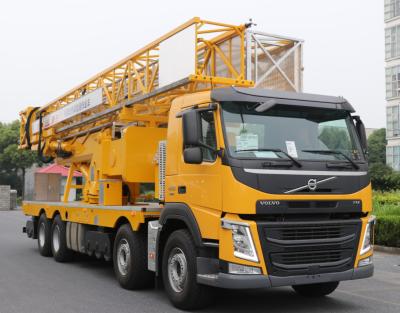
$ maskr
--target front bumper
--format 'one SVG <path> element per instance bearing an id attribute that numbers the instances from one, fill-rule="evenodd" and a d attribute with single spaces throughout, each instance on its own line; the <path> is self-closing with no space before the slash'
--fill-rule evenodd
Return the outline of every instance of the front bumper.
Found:
<path id="1" fill-rule="evenodd" d="M 321 283 L 327 282 L 351 280 L 359 279 L 371 277 L 374 271 L 374 264 L 369 265 L 340 272 L 325 273 L 310 275 L 287 276 L 283 277 L 268 275 L 242 275 L 223 273 L 215 273 L 203 274 L 199 273 L 197 276 L 197 281 L 198 283 L 220 288 L 233 289 L 251 289 L 298 285 Z"/>

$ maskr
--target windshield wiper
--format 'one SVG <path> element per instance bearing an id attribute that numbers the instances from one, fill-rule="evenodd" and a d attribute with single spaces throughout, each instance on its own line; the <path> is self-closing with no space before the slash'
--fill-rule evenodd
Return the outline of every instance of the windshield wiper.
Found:
<path id="1" fill-rule="evenodd" d="M 280 149 L 268 148 L 260 148 L 258 149 L 249 149 L 235 150 L 235 152 L 244 152 L 261 151 L 267 151 L 281 153 L 283 154 L 289 159 L 298 167 L 302 167 L 302 164 L 294 158 L 284 151 Z"/>
<path id="2" fill-rule="evenodd" d="M 330 155 L 340 155 L 344 157 L 355 169 L 359 169 L 359 167 L 352 159 L 342 152 L 341 151 L 331 150 L 302 150 L 302 152 L 311 153 L 323 154 Z"/>

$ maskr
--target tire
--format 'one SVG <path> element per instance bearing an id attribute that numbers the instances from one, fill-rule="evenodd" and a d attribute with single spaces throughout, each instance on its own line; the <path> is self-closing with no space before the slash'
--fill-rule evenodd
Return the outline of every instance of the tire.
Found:
<path id="1" fill-rule="evenodd" d="M 177 230 L 170 235 L 165 246 L 162 261 L 162 273 L 165 289 L 172 304 L 179 309 L 187 310 L 200 309 L 210 304 L 213 300 L 213 296 L 211 287 L 203 285 L 197 283 L 197 276 L 196 251 L 194 242 L 190 234 L 187 230 Z"/>
<path id="2" fill-rule="evenodd" d="M 39 218 L 38 223 L 38 234 L 37 238 L 38 246 L 39 253 L 43 256 L 47 257 L 52 256 L 51 245 L 51 220 L 47 219 L 45 213 L 42 213 Z"/>
<path id="3" fill-rule="evenodd" d="M 340 282 L 329 282 L 325 283 L 321 283 L 304 285 L 296 285 L 291 287 L 299 294 L 306 297 L 322 297 L 331 294 L 338 287 L 339 283 Z"/>
<path id="4" fill-rule="evenodd" d="M 135 290 L 147 288 L 154 286 L 154 273 L 149 271 L 147 268 L 147 237 L 142 232 L 134 232 L 129 224 L 123 224 L 118 230 L 115 238 L 113 250 L 113 263 L 115 275 L 119 283 L 124 289 Z"/>
<path id="5" fill-rule="evenodd" d="M 53 256 L 56 261 L 61 263 L 71 261 L 73 254 L 72 250 L 68 249 L 66 241 L 66 224 L 61 218 L 58 214 L 53 220 L 51 231 L 51 248 Z"/>

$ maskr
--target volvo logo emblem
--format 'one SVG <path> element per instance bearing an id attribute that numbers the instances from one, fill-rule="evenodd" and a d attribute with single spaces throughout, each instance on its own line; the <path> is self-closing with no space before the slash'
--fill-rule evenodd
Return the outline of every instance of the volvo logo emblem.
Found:
<path id="1" fill-rule="evenodd" d="M 309 190 L 314 191 L 316 190 L 317 186 L 317 180 L 315 179 L 309 179 L 307 185 Z"/>
<path id="2" fill-rule="evenodd" d="M 329 181 L 335 180 L 338 177 L 333 176 L 321 180 L 313 179 L 309 179 L 305 185 L 301 186 L 288 190 L 283 193 L 288 194 L 305 190 L 307 189 L 311 191 L 315 191 L 317 189 L 318 185 L 326 183 Z"/>

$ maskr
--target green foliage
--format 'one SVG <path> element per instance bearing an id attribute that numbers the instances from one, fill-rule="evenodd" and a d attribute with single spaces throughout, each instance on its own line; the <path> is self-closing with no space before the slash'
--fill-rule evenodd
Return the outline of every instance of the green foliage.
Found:
<path id="1" fill-rule="evenodd" d="M 400 247 L 400 191 L 384 192 L 377 192 L 375 191 L 373 195 L 373 207 L 374 209 L 373 213 L 377 216 L 377 223 L 375 229 L 375 243 L 381 245 L 396 247 Z"/>
<path id="2" fill-rule="evenodd" d="M 378 216 L 392 216 L 390 215 L 400 216 L 400 207 L 397 205 L 399 204 L 380 204 L 374 207 L 374 214 L 376 214 Z"/>
<path id="3" fill-rule="evenodd" d="M 373 194 L 373 204 L 376 205 L 380 206 L 385 205 L 399 205 L 399 209 L 400 207 L 400 191 L 396 190 L 390 192 L 374 191 Z"/>
<path id="4" fill-rule="evenodd" d="M 351 150 L 351 144 L 348 135 L 347 130 L 341 129 L 337 127 L 324 127 L 320 135 L 319 134 L 319 138 L 329 149 L 334 150 Z"/>
<path id="5" fill-rule="evenodd" d="M 400 173 L 395 172 L 392 168 L 386 165 L 386 129 L 382 128 L 373 132 L 368 139 L 368 154 L 369 168 L 372 186 L 374 190 L 388 191 L 396 189 L 400 189 Z"/>
<path id="6" fill-rule="evenodd" d="M 379 192 L 375 191 L 373 195 L 373 202 L 374 214 L 378 216 L 391 215 L 396 215 L 400 216 L 400 191 L 386 192 Z"/>
<path id="7" fill-rule="evenodd" d="M 33 151 L 27 150 L 19 150 L 17 144 L 11 144 L 5 148 L 2 154 L 0 160 L 2 168 L 7 167 L 15 169 L 25 169 L 33 165 L 36 161 L 36 155 Z"/>
<path id="8" fill-rule="evenodd" d="M 4 151 L 5 148 L 10 145 L 18 143 L 19 135 L 19 124 L 18 120 L 8 124 L 0 122 L 0 152 Z"/>
<path id="9" fill-rule="evenodd" d="M 378 163 L 382 164 L 386 164 L 386 131 L 385 127 L 375 131 L 369 136 L 368 141 L 369 163 L 371 164 Z"/>
<path id="10" fill-rule="evenodd" d="M 372 165 L 371 163 L 369 167 L 371 179 L 377 179 L 381 176 L 388 176 L 393 174 L 393 169 L 385 164 L 379 163 L 373 163 Z"/>
<path id="11" fill-rule="evenodd" d="M 26 168 L 28 168 L 38 161 L 35 151 L 25 150 L 18 150 L 19 132 L 20 125 L 18 120 L 11 123 L 0 123 L 0 184 L 11 185 L 12 188 L 17 189 L 18 193 L 21 194 L 23 186 L 23 176 Z"/>
<path id="12" fill-rule="evenodd" d="M 375 243 L 379 245 L 389 246 L 394 247 L 400 247 L 400 215 L 384 215 L 377 218 L 377 222 L 375 226 Z"/>
<path id="13" fill-rule="evenodd" d="M 373 189 L 383 191 L 388 191 L 396 189 L 400 189 L 400 173 L 394 172 L 391 167 L 387 166 L 386 164 L 378 163 L 373 163 L 375 164 L 370 164 L 369 169 L 370 176 Z"/>

